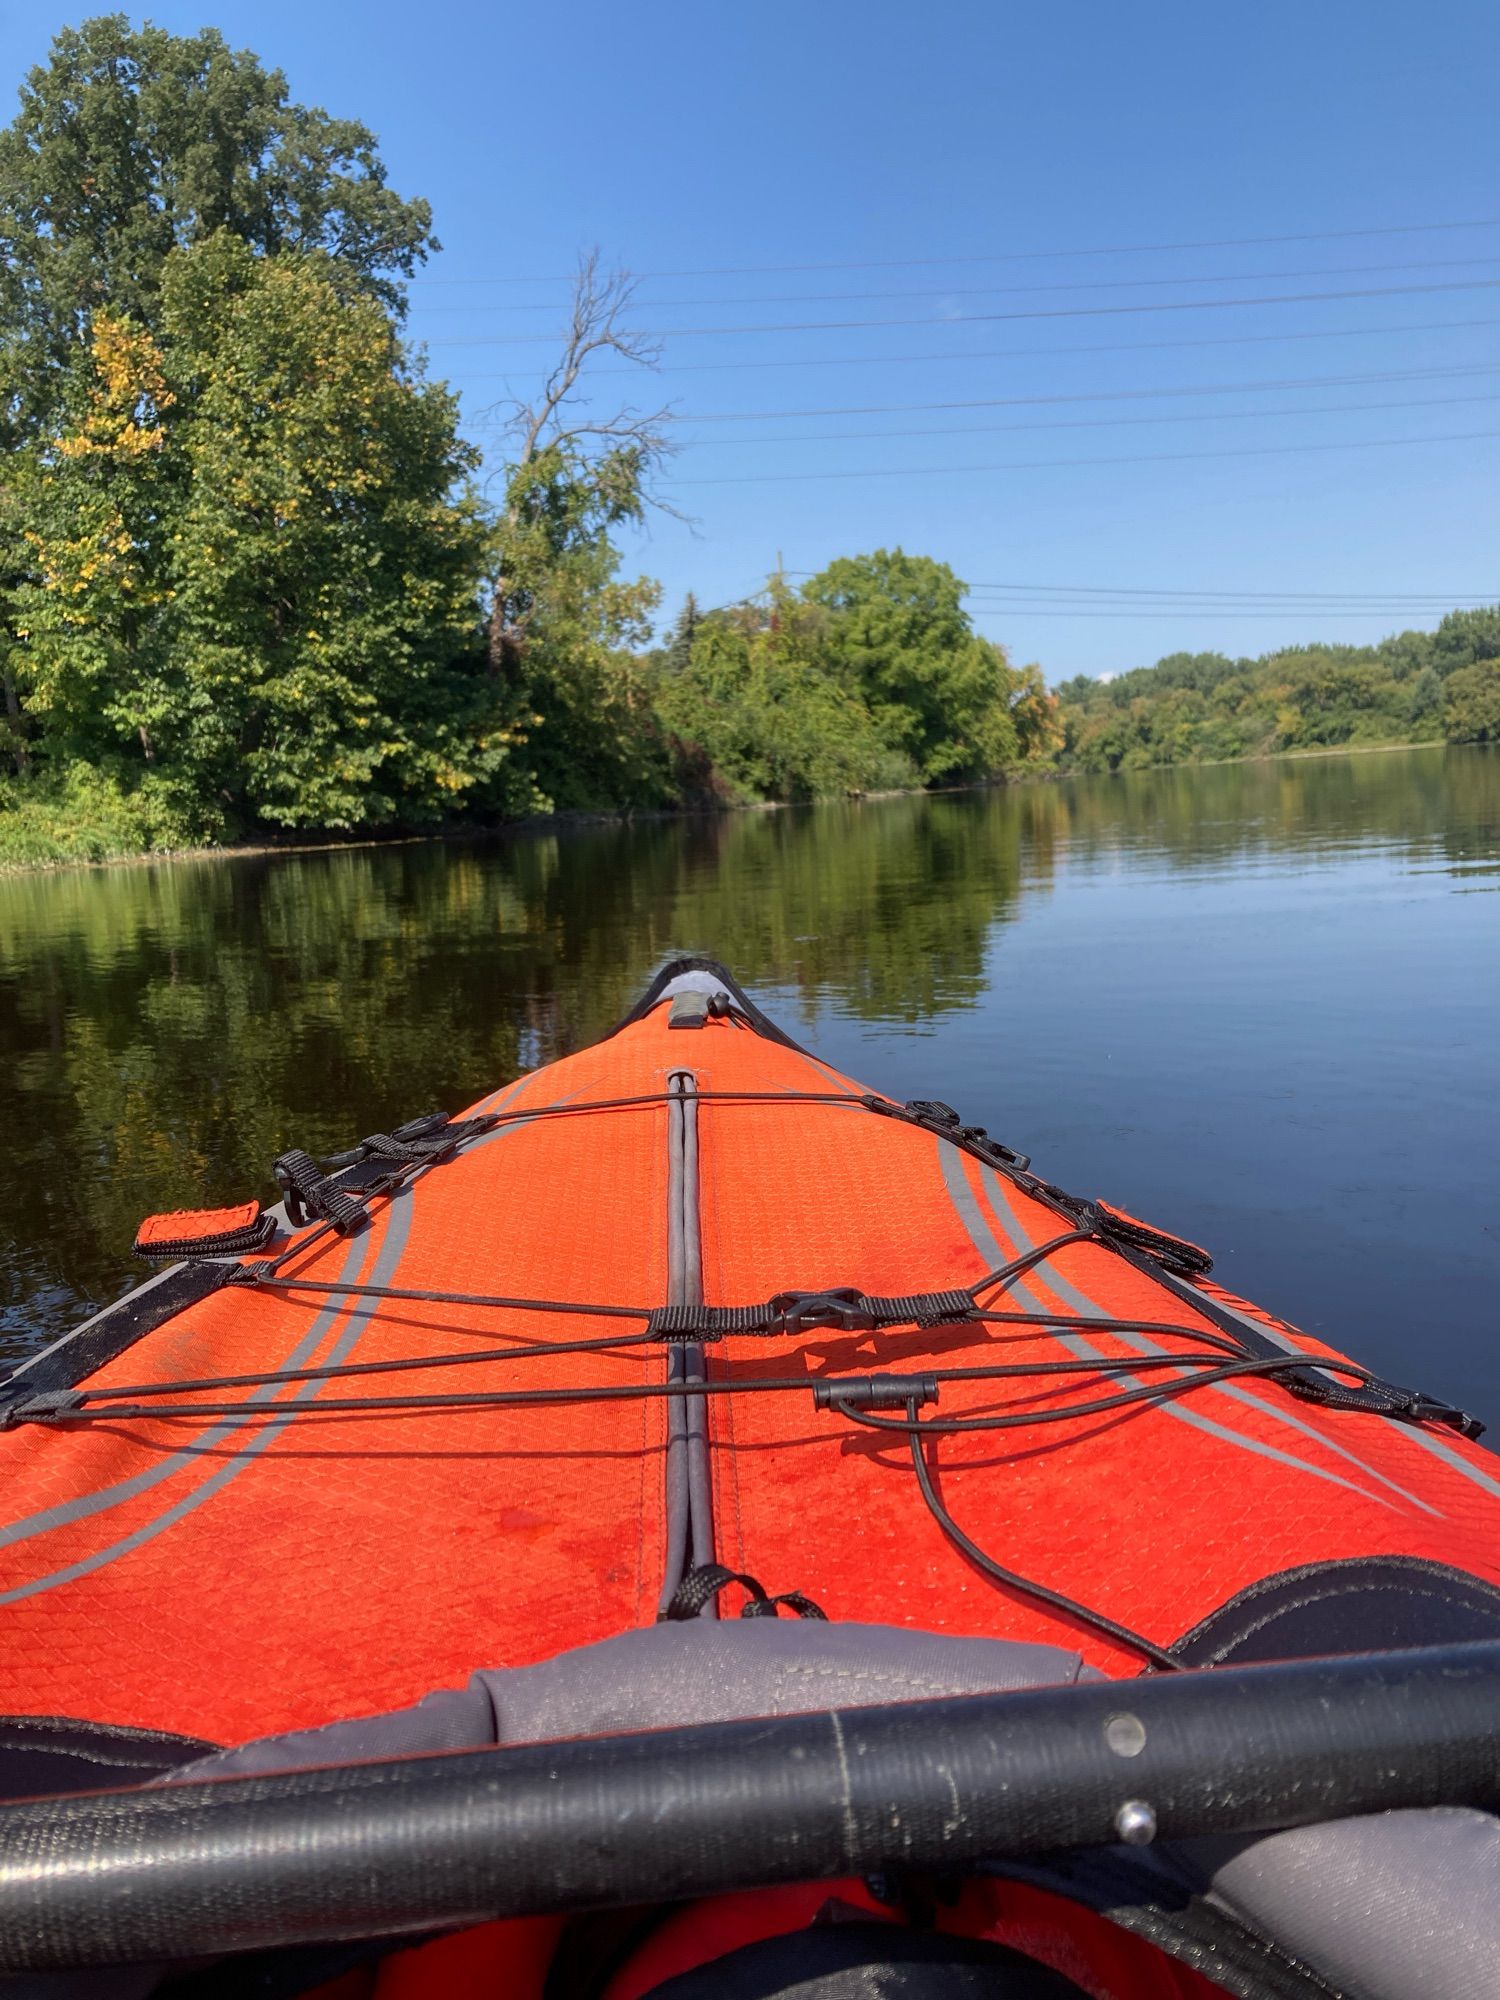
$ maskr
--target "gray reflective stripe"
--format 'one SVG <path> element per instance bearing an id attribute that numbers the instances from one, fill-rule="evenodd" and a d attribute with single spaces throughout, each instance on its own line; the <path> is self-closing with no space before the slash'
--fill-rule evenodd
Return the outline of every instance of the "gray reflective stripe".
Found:
<path id="1" fill-rule="evenodd" d="M 1500 1483 L 1464 1458 L 1445 1441 L 1416 1426 L 1402 1425 L 1402 1435 L 1411 1442 L 1420 1446 L 1493 1496 L 1500 1497 Z"/>
<path id="2" fill-rule="evenodd" d="M 1317 1366 L 1315 1357 L 1304 1356 L 1302 1350 L 1286 1336 L 1262 1321 L 1240 1311 L 1222 1298 L 1208 1299 L 1205 1293 L 1205 1304 L 1213 1310 L 1235 1319 L 1256 1337 L 1279 1347 L 1285 1352 L 1298 1355 L 1308 1361 L 1310 1373 L 1316 1374 L 1335 1386 L 1339 1386 L 1339 1377 L 1326 1369 Z M 1190 1285 L 1191 1281 L 1184 1279 L 1182 1283 Z M 1198 1287 L 1190 1286 L 1196 1291 Z"/>
<path id="3" fill-rule="evenodd" d="M 1384 1507 L 1392 1504 L 1377 1494 L 1322 1467 L 1237 1432 L 1174 1400 L 1155 1405 L 1165 1414 L 1219 1440 L 1341 1487 Z M 964 1174 L 958 1149 L 945 1141 L 936 1140 L 943 1177 L 953 1203 L 973 1241 L 991 1268 L 1007 1262 L 1009 1258 L 984 1216 Z M 988 1192 L 1006 1221 L 1018 1252 L 1035 1247 L 1011 1206 L 999 1177 L 982 1167 Z M 1062 1278 L 1049 1272 L 1048 1285 L 1078 1311 L 1098 1315 L 1105 1310 Z M 1102 1351 L 1077 1335 L 1054 1327 L 1053 1336 L 1080 1358 L 1105 1359 Z M 1011 1285 L 1010 1296 L 1044 1317 L 1048 1309 L 1025 1282 Z M 1122 1387 L 1144 1387 L 1135 1377 L 1123 1376 L 1114 1378 Z"/>
<path id="4" fill-rule="evenodd" d="M 1412 1504 L 1439 1519 L 1447 1518 L 1442 1511 L 1406 1489 L 1371 1466 L 1356 1454 L 1328 1439 L 1322 1431 L 1287 1412 L 1274 1409 L 1251 1391 L 1239 1385 L 1224 1385 L 1224 1393 L 1230 1393 L 1280 1422 L 1303 1431 L 1316 1439 L 1326 1448 L 1353 1463 Z M 1308 1357 L 1296 1343 L 1273 1327 L 1238 1310 L 1222 1299 L 1215 1298 L 1205 1303 L 1237 1320 L 1249 1330 L 1290 1354 L 1309 1360 L 1311 1372 L 1336 1383 L 1339 1378 L 1315 1366 L 1315 1357 Z M 1401 1425 L 1403 1435 L 1415 1436 L 1422 1443 L 1434 1442 L 1407 1426 Z M 1499 1494 L 1500 1488 L 1492 1487 Z"/>
<path id="5" fill-rule="evenodd" d="M 813 1065 L 841 1088 L 848 1090 L 856 1096 L 864 1094 L 865 1087 L 853 1079 L 835 1069 L 822 1058 L 803 1050 L 804 1059 Z"/>
<path id="6" fill-rule="evenodd" d="M 233 1481 L 284 1430 L 296 1412 L 296 1407 L 316 1395 L 323 1384 L 317 1380 L 298 1384 L 290 1395 L 270 1406 L 283 1412 L 250 1437 L 222 1467 L 159 1515 L 118 1541 L 60 1570 L 0 1593 L 0 1604 L 18 1601 L 91 1573 L 159 1535 Z M 405 1247 L 410 1225 L 410 1181 L 392 1192 L 381 1248 L 366 1282 L 373 1284 L 388 1284 Z M 325 1365 L 335 1365 L 348 1355 L 364 1331 L 352 1314 L 349 1323 L 329 1351 Z M 342 1295 L 329 1310 L 336 1315 L 358 1293 Z"/>
<path id="7" fill-rule="evenodd" d="M 1435 1518 L 1443 1518 L 1439 1510 L 1412 1494 L 1306 1420 L 1271 1405 L 1239 1383 L 1213 1384 L 1212 1392 L 1236 1401 L 1262 1416 L 1310 1438 L 1322 1448 L 1351 1464 L 1381 1485 Z M 1312 1463 L 1234 1431 L 1213 1424 L 1213 1420 L 1174 1402 L 1164 1406 L 1180 1417 L 1266 1455 L 1354 1491 L 1382 1505 L 1391 1505 L 1379 1496 Z M 1099 1313 L 1105 1310 L 1062 1276 L 1048 1269 L 1047 1286 L 1082 1312 Z M 990 1197 L 1020 1231 L 1020 1223 L 1002 1182 L 992 1169 L 981 1167 L 981 1174 Z M 1142 1353 L 1169 1354 L 1173 1351 L 1141 1333 L 1122 1330 L 1115 1336 Z"/>
<path id="8" fill-rule="evenodd" d="M 172 1506 L 126 1537 L 62 1569 L 0 1593 L 0 1605 L 22 1599 L 88 1574 L 157 1536 L 231 1482 L 277 1437 L 297 1413 L 297 1406 L 316 1396 L 325 1384 L 315 1380 L 297 1385 L 290 1396 L 274 1402 L 279 1384 L 254 1393 L 252 1400 L 267 1400 L 269 1410 L 285 1411 L 258 1431 L 222 1467 Z M 353 1240 L 338 1282 L 354 1285 L 390 1285 L 403 1255 L 410 1230 L 412 1186 L 432 1167 L 425 1167 L 391 1192 L 380 1247 L 368 1277 L 359 1274 L 370 1239 L 362 1235 Z M 331 1347 L 323 1365 L 334 1366 L 346 1359 L 364 1333 L 357 1289 L 329 1300 L 296 1352 L 313 1351 L 328 1327 L 349 1307 L 349 1324 Z M 217 1428 L 151 1472 L 164 1479 L 177 1466 L 195 1463 L 214 1440 L 258 1423 L 258 1418 L 245 1418 Z M 100 1511 L 118 1501 L 106 1497 L 117 1490 L 108 1488 L 48 1512 L 58 1517 L 49 1526 Z M 530 1119 L 502 1127 L 465 1150 L 526 1128 Z M 142 1474 L 140 1491 L 158 1482 L 156 1478 Z M 294 1358 L 284 1365 L 303 1365 Z"/>
<path id="9" fill-rule="evenodd" d="M 250 1416 L 220 1423 L 202 1435 L 193 1447 L 174 1453 L 130 1477 L 32 1514 L 0 1529 L 0 1547 L 12 1545 L 117 1506 L 171 1477 L 175 1472 L 200 1463 L 204 1454 L 258 1420 Z M 349 1296 L 331 1296 L 301 1341 L 279 1366 L 298 1367 L 308 1363 L 327 1332 L 352 1302 Z M 344 1284 L 356 1281 L 368 1247 L 368 1239 L 361 1236 L 349 1242 L 337 1282 Z M 249 1400 L 272 1402 L 275 1386 L 253 1391 Z"/>
<path id="10" fill-rule="evenodd" d="M 540 1072 L 531 1072 L 492 1092 L 478 1102 L 470 1113 L 455 1114 L 461 1116 L 477 1116 L 502 1110 L 511 1103 L 527 1084 L 535 1081 Z M 466 1156 L 497 1134 L 488 1134 L 470 1142 L 462 1148 L 462 1156 Z"/>
<path id="11" fill-rule="evenodd" d="M 228 1421 L 203 1434 L 192 1448 L 177 1452 L 132 1476 L 21 1519 L 0 1529 L 0 1549 L 117 1506 L 157 1485 L 185 1467 L 198 1464 L 205 1452 L 259 1420 L 248 1417 Z M 277 1366 L 294 1369 L 307 1363 L 328 1331 L 351 1302 L 333 1295 L 319 1312 L 305 1336 Z M 355 1282 L 370 1245 L 370 1238 L 363 1234 L 350 1241 L 337 1281 L 340 1285 Z M 271 1402 L 276 1398 L 276 1385 L 252 1392 L 246 1400 Z M 497 1105 L 515 1094 L 528 1079 L 521 1079 L 497 1096 Z M 82 1331 L 80 1327 L 52 1346 L 59 1347 Z M 474 1142 L 467 1150 L 472 1151 L 483 1140 Z"/>
<path id="12" fill-rule="evenodd" d="M 1398 1425 L 1403 1439 L 1420 1446 L 1493 1496 L 1500 1498 L 1500 1482 L 1470 1463 L 1452 1446 L 1418 1426 L 1406 1424 L 1392 1416 L 1384 1420 Z M 1303 1351 L 1287 1336 L 1274 1327 L 1248 1317 L 1223 1301 L 1215 1299 L 1213 1305 L 1242 1321 L 1286 1352 L 1299 1354 Z"/>

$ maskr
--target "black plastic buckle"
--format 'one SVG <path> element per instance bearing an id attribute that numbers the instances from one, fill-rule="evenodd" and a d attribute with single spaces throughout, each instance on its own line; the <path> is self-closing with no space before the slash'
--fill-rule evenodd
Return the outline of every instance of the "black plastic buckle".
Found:
<path id="1" fill-rule="evenodd" d="M 942 1100 L 908 1100 L 896 1115 L 903 1115 L 918 1125 L 961 1144 L 991 1165 L 1009 1166 L 1024 1172 L 1030 1165 L 1030 1156 L 1016 1151 L 988 1135 L 984 1127 L 963 1125 L 959 1112 Z M 875 1109 L 889 1109 L 878 1102 L 865 1099 Z"/>
<path id="2" fill-rule="evenodd" d="M 944 1102 L 936 1100 L 908 1100 L 904 1106 L 905 1111 L 917 1121 L 924 1124 L 957 1128 L 960 1124 L 960 1115 L 955 1109 Z"/>
<path id="3" fill-rule="evenodd" d="M 1024 1172 L 1030 1166 L 1031 1156 L 1017 1151 L 990 1136 L 983 1127 L 962 1127 L 957 1136 L 975 1153 L 986 1158 L 990 1164 L 1000 1163 Z"/>
<path id="4" fill-rule="evenodd" d="M 817 1328 L 836 1327 L 850 1332 L 874 1328 L 875 1320 L 860 1291 L 852 1286 L 814 1292 L 786 1291 L 773 1295 L 769 1303 L 776 1316 L 773 1325 L 777 1331 L 794 1334 Z"/>
<path id="5" fill-rule="evenodd" d="M 1423 1392 L 1407 1392 L 1399 1414 L 1412 1422 L 1442 1424 L 1467 1439 L 1476 1439 L 1484 1433 L 1486 1426 L 1481 1420 L 1458 1407 Z"/>

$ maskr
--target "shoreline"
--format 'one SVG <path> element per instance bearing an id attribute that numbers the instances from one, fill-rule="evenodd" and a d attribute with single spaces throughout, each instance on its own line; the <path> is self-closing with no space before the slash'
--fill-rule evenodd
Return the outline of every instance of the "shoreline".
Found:
<path id="1" fill-rule="evenodd" d="M 622 826 L 750 812 L 778 812 L 818 803 L 839 803 L 838 801 L 765 801 L 656 808 L 573 809 L 485 824 L 462 824 L 420 833 L 356 833 L 344 838 L 326 835 L 280 841 L 257 840 L 180 848 L 158 848 L 100 858 L 0 863 L 0 881 L 36 874 L 354 851 L 444 843 L 479 842 L 594 826 Z M 1135 777 L 1154 773 L 1347 757 L 1388 752 L 1462 747 L 1431 738 L 1418 741 L 1319 746 L 1229 758 L 1144 766 L 1131 771 L 1035 770 L 970 785 L 927 788 L 903 788 L 859 794 L 852 802 L 872 802 L 901 797 L 933 797 L 1079 779 Z"/>

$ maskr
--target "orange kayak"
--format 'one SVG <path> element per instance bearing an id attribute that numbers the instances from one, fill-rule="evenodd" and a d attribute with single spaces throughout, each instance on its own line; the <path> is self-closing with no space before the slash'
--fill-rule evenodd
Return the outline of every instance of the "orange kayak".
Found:
<path id="1" fill-rule="evenodd" d="M 847 1630 L 895 1634 L 868 1649 L 871 1702 L 936 1699 L 983 1689 L 962 1664 L 1035 1647 L 1033 1684 L 1125 1681 L 1165 1697 L 1179 1672 L 1487 1644 L 1500 1638 L 1500 1471 L 1466 1412 L 1386 1381 L 1213 1282 L 1206 1251 L 1100 1201 L 1054 1187 L 1027 1160 L 939 1103 L 896 1104 L 799 1048 L 710 960 L 675 960 L 606 1040 L 484 1096 L 465 1112 L 371 1137 L 334 1162 L 282 1156 L 282 1206 L 151 1219 L 138 1245 L 165 1267 L 135 1292 L 15 1371 L 4 1388 L 0 1713 L 28 1752 L 6 1795 L 115 1784 L 173 1769 L 221 1747 L 402 1710 L 477 1674 L 533 1670 L 620 1637 L 805 1649 L 804 1708 L 820 1710 L 820 1674 L 852 1706 Z M 425 1990 L 646 1992 L 807 1925 L 830 1901 L 826 1884 L 675 1902 L 643 1946 L 557 1989 L 558 1918 L 513 1919 L 341 1971 L 349 1994 Z M 1004 1894 L 955 1889 L 939 1932 L 1020 1956 L 1072 1992 L 1346 1991 L 1236 1915 L 1275 1973 L 1235 1971 L 1054 1878 L 1012 1872 Z M 854 1931 L 913 1925 L 853 1877 L 840 1890 Z M 712 1719 L 633 1708 L 629 1726 Z"/>

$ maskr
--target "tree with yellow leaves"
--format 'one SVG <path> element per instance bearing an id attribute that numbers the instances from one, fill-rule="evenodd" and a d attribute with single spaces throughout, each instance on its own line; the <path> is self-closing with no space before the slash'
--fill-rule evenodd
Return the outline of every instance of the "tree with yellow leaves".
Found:
<path id="1" fill-rule="evenodd" d="M 515 770 L 511 694 L 486 671 L 477 611 L 490 531 L 463 485 L 475 456 L 457 437 L 452 397 L 411 373 L 379 303 L 343 293 L 320 262 L 297 256 L 258 257 L 228 231 L 166 260 L 159 339 L 114 314 L 96 313 L 73 375 L 65 427 L 36 453 L 25 507 L 35 574 L 19 593 L 31 713 L 41 719 L 52 754 L 114 767 L 133 760 L 194 805 L 205 829 L 263 824 L 326 828 L 427 820 L 476 801 L 501 809 L 530 801 L 529 782 Z"/>

